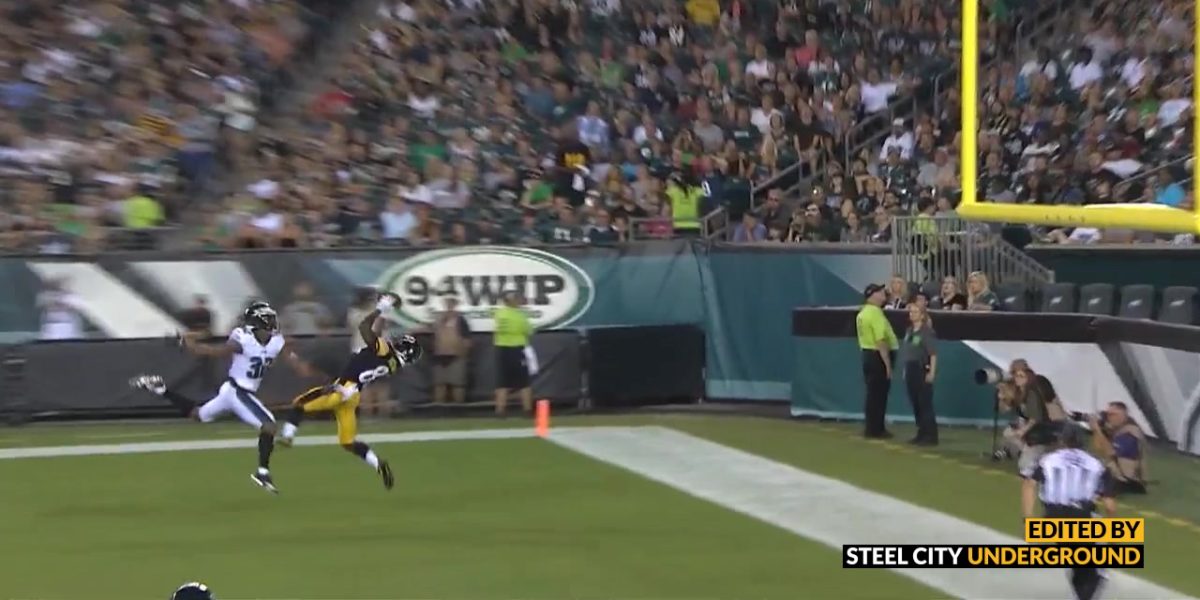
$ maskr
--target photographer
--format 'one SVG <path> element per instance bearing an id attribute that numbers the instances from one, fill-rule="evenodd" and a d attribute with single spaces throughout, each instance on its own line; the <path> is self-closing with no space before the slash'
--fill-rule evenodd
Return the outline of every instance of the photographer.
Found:
<path id="1" fill-rule="evenodd" d="M 1036 463 L 1056 437 L 1062 422 L 1066 421 L 1066 414 L 1062 409 L 1053 386 L 1047 378 L 1034 372 L 1023 359 L 1018 359 L 1010 366 L 1011 385 L 1005 385 L 1003 391 L 998 383 L 997 394 L 1007 396 L 1007 400 L 1001 398 L 1002 403 L 1018 413 L 1018 422 L 1005 431 L 1004 436 L 1011 453 L 1014 449 L 1018 455 L 1018 467 L 1023 471 Z"/>
<path id="2" fill-rule="evenodd" d="M 1103 460 L 1113 481 L 1116 494 L 1145 494 L 1147 490 L 1145 484 L 1145 436 L 1141 429 L 1129 418 L 1127 406 L 1122 402 L 1113 402 L 1108 404 L 1107 409 L 1098 415 L 1089 415 L 1087 419 L 1094 434 L 1092 442 L 1094 450 Z"/>

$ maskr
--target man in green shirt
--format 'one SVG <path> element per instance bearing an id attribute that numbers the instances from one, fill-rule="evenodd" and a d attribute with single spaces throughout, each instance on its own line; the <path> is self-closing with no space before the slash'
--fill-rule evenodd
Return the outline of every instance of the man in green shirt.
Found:
<path id="1" fill-rule="evenodd" d="M 525 412 L 531 412 L 533 408 L 531 382 L 531 374 L 526 351 L 533 329 L 528 316 L 521 308 L 525 301 L 520 292 L 513 291 L 506 294 L 503 305 L 496 308 L 493 315 L 495 327 L 494 332 L 494 344 L 496 348 L 498 385 L 495 391 L 495 413 L 502 416 L 506 413 L 509 391 L 518 390 Z"/>
<path id="2" fill-rule="evenodd" d="M 886 430 L 885 417 L 895 352 L 898 348 L 898 339 L 882 308 L 886 300 L 886 287 L 872 282 L 864 290 L 865 302 L 856 317 L 856 328 L 859 347 L 861 351 L 864 380 L 866 388 L 864 437 L 875 439 L 887 439 L 893 435 Z"/>

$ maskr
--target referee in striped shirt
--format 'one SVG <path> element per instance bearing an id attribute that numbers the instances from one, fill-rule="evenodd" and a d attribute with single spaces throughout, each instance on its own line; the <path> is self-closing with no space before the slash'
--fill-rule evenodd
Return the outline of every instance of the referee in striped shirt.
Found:
<path id="1" fill-rule="evenodd" d="M 1045 518 L 1091 518 L 1095 516 L 1097 499 L 1102 502 L 1106 513 L 1111 516 L 1115 510 L 1113 498 L 1113 482 L 1104 464 L 1083 449 L 1085 442 L 1085 431 L 1073 422 L 1065 422 L 1059 435 L 1059 447 L 1041 457 L 1037 463 L 1023 470 L 1022 506 L 1026 519 L 1035 517 L 1036 502 L 1041 499 Z M 1105 578 L 1098 568 L 1091 567 L 1070 568 L 1070 584 L 1078 600 L 1092 600 L 1097 597 Z"/>

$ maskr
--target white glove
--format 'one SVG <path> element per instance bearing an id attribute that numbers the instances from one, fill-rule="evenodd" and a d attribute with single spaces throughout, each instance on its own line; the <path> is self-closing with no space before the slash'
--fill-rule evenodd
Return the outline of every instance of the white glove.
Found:
<path id="1" fill-rule="evenodd" d="M 376 305 L 376 310 L 382 312 L 386 312 L 390 310 L 395 306 L 396 298 L 393 296 L 389 294 L 380 297 Z"/>

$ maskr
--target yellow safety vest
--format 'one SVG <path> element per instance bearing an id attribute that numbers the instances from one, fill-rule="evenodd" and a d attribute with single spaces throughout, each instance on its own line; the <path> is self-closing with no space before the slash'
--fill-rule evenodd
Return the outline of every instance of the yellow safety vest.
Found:
<path id="1" fill-rule="evenodd" d="M 700 204 L 703 197 L 703 192 L 701 188 L 693 186 L 685 188 L 673 185 L 665 191 L 671 203 L 673 225 L 674 229 L 692 230 L 700 228 Z"/>

